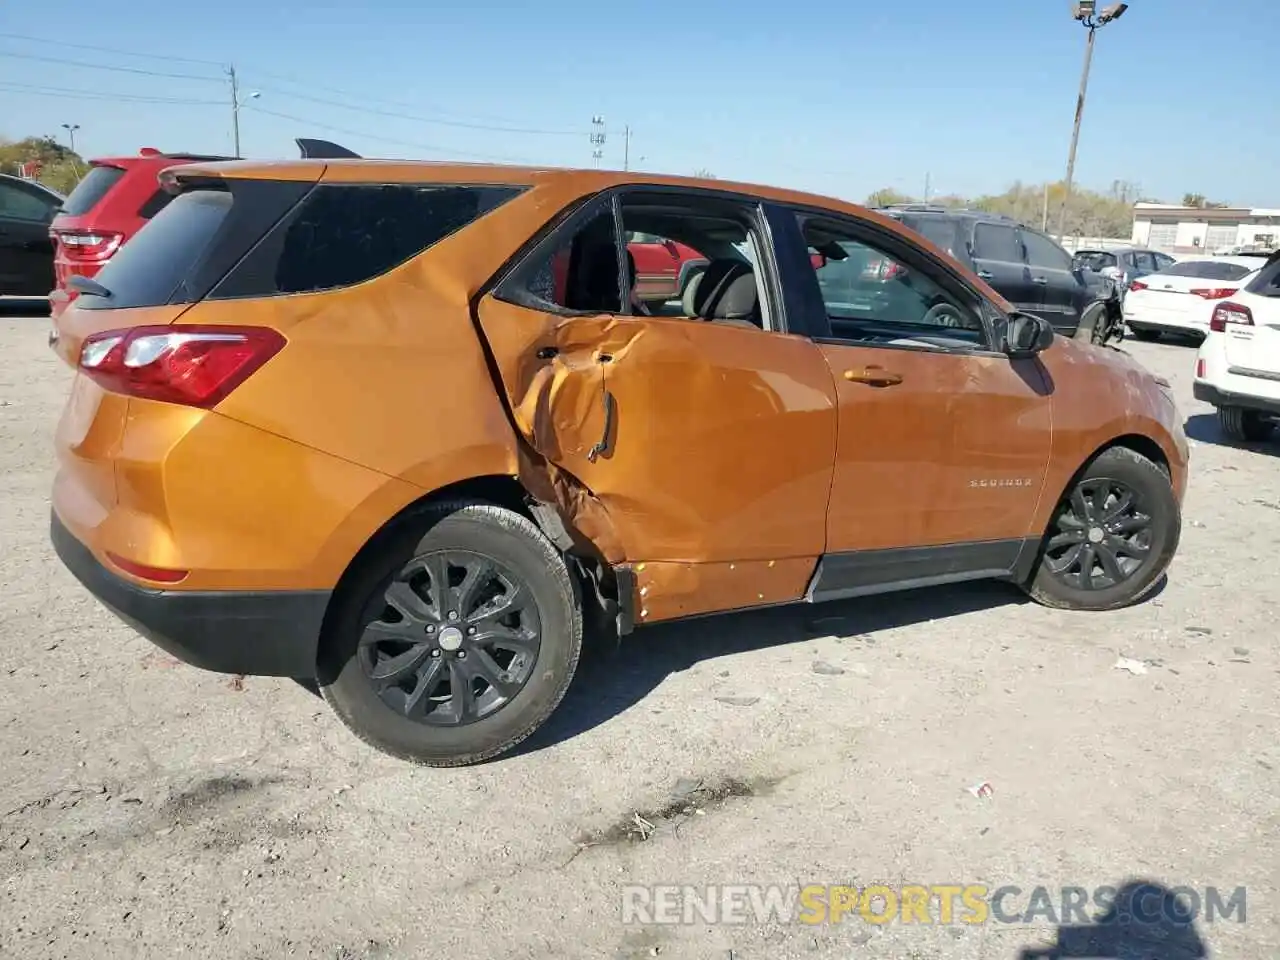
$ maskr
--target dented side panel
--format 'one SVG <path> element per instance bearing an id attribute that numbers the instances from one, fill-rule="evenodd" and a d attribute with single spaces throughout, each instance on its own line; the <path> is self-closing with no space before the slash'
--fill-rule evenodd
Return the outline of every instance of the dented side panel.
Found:
<path id="1" fill-rule="evenodd" d="M 685 319 L 600 316 L 563 318 L 486 297 L 479 306 L 479 318 L 498 366 L 517 429 L 550 470 L 552 492 L 574 526 L 608 530 L 602 550 L 611 561 L 693 564 L 814 558 L 823 551 L 836 436 L 835 395 L 831 374 L 815 344 L 803 338 Z M 744 601 L 763 592 L 758 587 L 742 587 Z M 792 599 L 802 596 L 805 578 L 797 578 Z M 534 483 L 541 463 L 526 464 Z"/>

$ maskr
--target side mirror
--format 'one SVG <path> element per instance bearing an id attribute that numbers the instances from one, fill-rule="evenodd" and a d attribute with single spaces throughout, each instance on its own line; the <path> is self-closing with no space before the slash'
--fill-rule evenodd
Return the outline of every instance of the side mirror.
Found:
<path id="1" fill-rule="evenodd" d="M 1032 357 L 1051 346 L 1055 335 L 1052 327 L 1049 322 L 1038 316 L 1014 312 L 1008 319 L 1005 330 L 1003 348 L 1005 353 L 1015 359 Z"/>

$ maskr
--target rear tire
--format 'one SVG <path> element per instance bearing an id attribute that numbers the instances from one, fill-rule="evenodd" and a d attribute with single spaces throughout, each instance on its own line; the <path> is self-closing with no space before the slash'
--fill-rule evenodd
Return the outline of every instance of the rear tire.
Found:
<path id="1" fill-rule="evenodd" d="M 1221 428 L 1226 436 L 1232 440 L 1244 442 L 1260 442 L 1269 439 L 1275 431 L 1275 423 L 1265 418 L 1259 412 L 1236 407 L 1219 407 L 1218 415 Z"/>
<path id="2" fill-rule="evenodd" d="M 1161 336 L 1161 332 L 1157 330 L 1136 328 L 1130 327 L 1131 331 L 1138 340 L 1152 342 L 1159 340 Z"/>
<path id="3" fill-rule="evenodd" d="M 582 648 L 581 596 L 561 554 L 529 519 L 504 508 L 477 502 L 433 505 L 421 522 L 400 532 L 345 585 L 328 620 L 322 644 L 322 693 L 343 723 L 361 739 L 382 752 L 420 764 L 445 767 L 477 763 L 510 750 L 540 727 L 562 700 L 576 669 Z"/>
<path id="4" fill-rule="evenodd" d="M 1111 447 L 1096 456 L 1072 482 L 1051 523 L 1041 547 L 1040 563 L 1026 592 L 1041 605 L 1055 608 L 1096 611 L 1112 610 L 1138 603 L 1154 589 L 1172 560 L 1180 538 L 1181 518 L 1169 475 L 1158 464 L 1128 448 Z"/>

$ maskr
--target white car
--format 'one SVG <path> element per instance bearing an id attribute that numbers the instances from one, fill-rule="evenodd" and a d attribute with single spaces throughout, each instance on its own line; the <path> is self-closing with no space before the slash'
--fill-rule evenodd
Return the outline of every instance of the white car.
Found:
<path id="1" fill-rule="evenodd" d="M 1280 414 L 1280 252 L 1273 256 L 1234 293 L 1214 305 L 1207 334 L 1199 349 L 1193 390 L 1195 398 L 1216 406 L 1223 430 L 1231 439 L 1251 441 L 1266 440 L 1273 433 Z"/>
<path id="2" fill-rule="evenodd" d="M 1193 334 L 1202 337 L 1209 332 L 1210 321 L 1217 304 L 1235 294 L 1267 262 L 1256 258 L 1240 257 L 1206 256 L 1182 260 L 1162 270 L 1132 282 L 1124 299 L 1123 312 L 1127 327 L 1140 340 L 1156 340 L 1163 333 Z"/>

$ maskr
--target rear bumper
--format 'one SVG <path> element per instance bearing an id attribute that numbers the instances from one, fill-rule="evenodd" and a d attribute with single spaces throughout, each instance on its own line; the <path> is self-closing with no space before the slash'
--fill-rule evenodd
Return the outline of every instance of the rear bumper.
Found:
<path id="1" fill-rule="evenodd" d="M 102 604 L 157 646 L 195 667 L 221 673 L 314 679 L 320 631 L 330 596 L 330 591 L 191 591 L 146 589 L 112 572 L 51 513 L 51 542 L 65 566 Z"/>
<path id="2" fill-rule="evenodd" d="M 1280 416 L 1280 399 L 1276 399 L 1233 393 L 1221 390 L 1207 382 L 1197 381 L 1193 385 L 1193 394 L 1195 399 L 1219 407 L 1236 407 L 1248 410 L 1255 410 Z"/>

